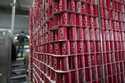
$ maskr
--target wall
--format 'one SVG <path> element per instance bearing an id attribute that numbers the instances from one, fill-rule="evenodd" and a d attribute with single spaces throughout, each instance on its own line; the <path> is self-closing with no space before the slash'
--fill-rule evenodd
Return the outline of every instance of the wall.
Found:
<path id="1" fill-rule="evenodd" d="M 17 32 L 24 30 L 22 31 L 28 32 L 28 16 L 24 15 L 16 15 L 15 20 L 15 28 L 14 33 L 19 33 Z M 0 12 L 0 28 L 9 29 L 11 28 L 11 15 L 9 14 L 7 14 Z"/>

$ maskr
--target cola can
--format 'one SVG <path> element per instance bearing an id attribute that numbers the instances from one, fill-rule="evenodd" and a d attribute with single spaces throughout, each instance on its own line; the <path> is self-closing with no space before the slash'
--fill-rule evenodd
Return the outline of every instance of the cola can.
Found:
<path id="1" fill-rule="evenodd" d="M 91 28 L 97 28 L 95 25 L 96 22 L 93 20 L 96 18 L 92 17 L 91 18 Z"/>
<path id="2" fill-rule="evenodd" d="M 83 46 L 83 42 L 77 42 L 77 53 L 81 53 L 79 54 L 83 53 L 83 49 L 84 51 Z"/>
<path id="3" fill-rule="evenodd" d="M 60 44 L 58 43 L 54 43 L 54 53 L 56 54 L 60 54 Z"/>
<path id="4" fill-rule="evenodd" d="M 53 9 L 54 7 L 53 12 L 54 13 L 59 11 L 59 4 L 57 3 L 53 3 Z"/>
<path id="5" fill-rule="evenodd" d="M 84 17 L 84 21 L 85 27 L 88 27 L 88 22 L 87 18 L 89 17 L 85 16 Z"/>
<path id="6" fill-rule="evenodd" d="M 77 52 L 77 43 L 75 42 L 70 42 L 70 53 L 72 54 L 76 54 Z"/>
<path id="7" fill-rule="evenodd" d="M 98 16 L 98 6 L 96 5 L 92 6 L 94 7 L 94 15 L 97 16 Z"/>
<path id="8" fill-rule="evenodd" d="M 71 27 L 73 28 L 69 28 L 68 31 L 69 40 L 77 40 L 77 34 L 76 27 Z"/>
<path id="9" fill-rule="evenodd" d="M 79 0 L 76 4 L 76 9 L 77 7 L 76 11 L 79 13 L 81 13 L 81 2 Z"/>
<path id="10" fill-rule="evenodd" d="M 73 27 L 72 30 L 72 37 L 73 39 L 71 40 L 77 40 L 77 34 L 76 27 Z"/>
<path id="11" fill-rule="evenodd" d="M 95 42 L 90 42 L 90 49 L 91 53 L 96 53 L 96 46 Z"/>
<path id="12" fill-rule="evenodd" d="M 53 32 L 49 32 L 49 42 L 53 42 L 54 40 L 54 36 Z"/>
<path id="13" fill-rule="evenodd" d="M 59 0 L 59 11 L 63 11 L 68 9 L 68 5 L 67 0 Z"/>
<path id="14" fill-rule="evenodd" d="M 71 9 L 74 13 L 76 10 L 76 5 L 74 0 L 71 0 Z"/>
<path id="15" fill-rule="evenodd" d="M 62 25 L 67 25 L 68 23 L 68 13 L 64 12 L 66 13 L 63 13 L 62 17 L 63 21 Z"/>
<path id="16" fill-rule="evenodd" d="M 69 53 L 68 50 L 70 47 L 69 48 L 69 43 L 67 42 L 62 42 L 61 45 L 61 54 L 63 55 L 67 55 Z"/>
<path id="17" fill-rule="evenodd" d="M 83 28 L 77 28 L 77 40 L 84 40 L 84 33 Z"/>
<path id="18" fill-rule="evenodd" d="M 81 11 L 82 15 L 84 13 L 86 13 L 85 9 L 86 11 L 85 7 L 86 8 L 85 4 L 81 4 Z"/>
<path id="19" fill-rule="evenodd" d="M 82 15 L 79 15 L 79 26 L 82 27 L 83 26 L 82 22 L 83 23 L 82 19 Z"/>
<path id="20" fill-rule="evenodd" d="M 58 40 L 67 40 L 67 28 L 65 27 L 60 27 L 58 30 Z"/>
<path id="21" fill-rule="evenodd" d="M 91 14 L 93 17 L 94 15 L 94 6 L 92 5 L 90 6 Z"/>
<path id="22" fill-rule="evenodd" d="M 59 11 L 63 11 L 63 1 L 65 0 L 60 0 L 59 3 Z"/>
<path id="23" fill-rule="evenodd" d="M 49 53 L 51 53 L 52 54 L 54 50 L 53 48 L 53 44 L 49 44 L 49 49 L 48 47 Z"/>
<path id="24" fill-rule="evenodd" d="M 69 15 L 71 15 L 70 20 L 69 18 L 71 25 L 76 25 L 77 23 L 76 24 L 77 19 L 76 18 L 76 14 L 72 13 Z"/>

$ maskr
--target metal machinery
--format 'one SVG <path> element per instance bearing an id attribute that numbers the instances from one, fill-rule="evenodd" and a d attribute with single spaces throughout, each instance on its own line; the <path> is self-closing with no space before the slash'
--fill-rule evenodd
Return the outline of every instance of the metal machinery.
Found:
<path id="1" fill-rule="evenodd" d="M 8 33 L 10 33 L 6 30 L 0 30 L 0 83 L 8 83 L 9 81 L 11 66 L 11 52 L 12 40 Z"/>

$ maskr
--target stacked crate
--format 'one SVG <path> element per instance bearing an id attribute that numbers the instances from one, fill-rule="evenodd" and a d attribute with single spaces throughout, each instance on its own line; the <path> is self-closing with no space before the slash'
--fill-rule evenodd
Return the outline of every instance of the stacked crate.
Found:
<path id="1" fill-rule="evenodd" d="M 30 74 L 29 74 L 32 79 L 33 83 L 124 83 L 125 81 L 125 45 L 125 0 L 35 0 L 32 8 L 30 14 L 30 42 L 31 50 L 30 67 Z"/>

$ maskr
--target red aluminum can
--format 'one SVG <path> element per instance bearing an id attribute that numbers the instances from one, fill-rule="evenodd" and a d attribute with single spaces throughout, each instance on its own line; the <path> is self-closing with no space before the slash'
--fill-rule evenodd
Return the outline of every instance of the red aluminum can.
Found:
<path id="1" fill-rule="evenodd" d="M 87 20 L 86 16 L 82 16 L 82 20 L 83 28 L 86 28 L 87 24 Z"/>
<path id="2" fill-rule="evenodd" d="M 64 68 L 63 69 L 64 65 L 64 59 L 62 58 L 56 58 L 56 67 L 55 65 L 56 68 L 54 69 L 59 70 L 63 70 Z"/>
<path id="3" fill-rule="evenodd" d="M 79 0 L 77 3 L 76 1 L 76 11 L 79 13 L 81 13 L 81 6 L 82 8 L 81 3 Z"/>
<path id="4" fill-rule="evenodd" d="M 117 30 L 116 21 L 114 21 L 114 30 Z"/>
<path id="5" fill-rule="evenodd" d="M 81 11 L 82 15 L 84 13 L 86 13 L 86 9 L 84 8 L 86 8 L 85 4 L 81 4 Z"/>
<path id="6" fill-rule="evenodd" d="M 118 12 L 114 13 L 116 14 L 116 20 L 120 20 L 118 18 Z"/>
<path id="7" fill-rule="evenodd" d="M 86 68 L 85 71 L 85 77 L 86 75 L 85 80 L 87 81 L 91 81 L 91 77 L 90 68 Z"/>
<path id="8" fill-rule="evenodd" d="M 77 77 L 78 76 L 76 72 L 77 71 L 71 71 L 71 83 L 77 83 L 78 82 Z"/>
<path id="9" fill-rule="evenodd" d="M 76 4 L 74 0 L 71 0 L 71 9 L 74 13 L 76 10 Z"/>
<path id="10" fill-rule="evenodd" d="M 84 74 L 85 70 L 83 69 L 81 70 L 79 70 L 79 83 L 84 83 L 85 81 L 85 72 Z"/>
<path id="11" fill-rule="evenodd" d="M 59 42 L 61 40 L 67 40 L 67 28 L 65 27 L 60 27 L 58 30 L 58 38 Z"/>
<path id="12" fill-rule="evenodd" d="M 78 64 L 78 68 L 83 68 L 84 65 L 83 62 L 84 59 L 82 57 L 84 56 L 82 54 L 78 56 L 77 59 Z"/>
<path id="13" fill-rule="evenodd" d="M 49 44 L 49 48 L 47 49 L 49 49 L 49 53 L 53 53 L 54 49 L 53 48 L 53 44 Z"/>
<path id="14" fill-rule="evenodd" d="M 59 11 L 67 10 L 68 8 L 68 1 L 64 0 L 60 0 L 59 3 Z"/>
<path id="15" fill-rule="evenodd" d="M 48 5 L 52 5 L 52 0 L 48 0 Z"/>
<path id="16" fill-rule="evenodd" d="M 53 5 L 53 13 L 56 12 L 60 11 L 59 10 L 59 6 L 58 2 L 54 2 Z"/>
<path id="17" fill-rule="evenodd" d="M 89 15 L 87 18 L 87 27 L 90 28 L 91 26 L 91 17 Z"/>
<path id="18" fill-rule="evenodd" d="M 93 25 L 96 25 L 93 23 L 95 23 L 94 19 L 96 18 L 91 17 L 90 21 L 91 19 L 91 28 L 97 28 Z"/>
<path id="19" fill-rule="evenodd" d="M 99 23 L 98 18 L 95 18 L 94 21 L 95 22 L 94 25 L 96 28 L 99 28 Z"/>
<path id="20" fill-rule="evenodd" d="M 79 19 L 79 15 L 80 14 L 76 15 L 76 25 L 79 26 L 79 21 L 80 23 Z"/>
<path id="21" fill-rule="evenodd" d="M 54 17 L 53 21 L 54 25 L 58 25 L 59 23 L 59 15 L 58 15 L 54 16 Z"/>
<path id="22" fill-rule="evenodd" d="M 86 4 L 86 12 L 87 14 L 91 14 L 90 4 Z"/>
<path id="23" fill-rule="evenodd" d="M 53 27 L 55 22 L 54 23 L 54 18 L 51 19 L 52 25 L 51 27 Z"/>
<path id="24" fill-rule="evenodd" d="M 93 4 L 96 4 L 96 0 L 91 0 L 92 5 Z"/>
<path id="25" fill-rule="evenodd" d="M 91 65 L 97 65 L 96 54 L 92 54 L 91 57 Z"/>
<path id="26" fill-rule="evenodd" d="M 64 3 L 63 1 L 65 0 L 60 0 L 59 3 L 59 11 L 63 11 L 63 7 Z"/>
<path id="27" fill-rule="evenodd" d="M 115 41 L 118 41 L 118 33 L 117 32 L 113 32 L 116 34 L 114 34 L 115 38 Z"/>
<path id="28" fill-rule="evenodd" d="M 94 7 L 94 15 L 97 16 L 98 16 L 98 6 L 96 5 L 92 6 Z"/>
<path id="29" fill-rule="evenodd" d="M 56 83 L 61 83 L 65 82 L 66 83 L 66 82 L 71 83 L 67 80 L 69 80 L 68 77 L 68 75 L 66 74 L 62 74 L 56 73 Z M 62 78 L 63 78 L 63 79 L 62 80 Z"/>
<path id="30" fill-rule="evenodd" d="M 108 41 L 106 41 L 106 51 L 109 52 L 110 50 L 110 42 Z"/>
<path id="31" fill-rule="evenodd" d="M 85 40 L 88 40 L 89 42 L 90 38 L 90 33 L 89 29 L 84 29 L 85 31 L 86 36 L 85 34 Z"/>
<path id="32" fill-rule="evenodd" d="M 79 15 L 79 26 L 82 27 L 83 26 L 82 22 L 83 23 L 82 19 L 82 15 Z"/>
<path id="33" fill-rule="evenodd" d="M 77 40 L 84 40 L 84 31 L 83 30 L 85 29 L 81 28 L 77 28 Z"/>
<path id="34" fill-rule="evenodd" d="M 106 22 L 103 18 L 101 22 L 102 24 L 102 29 L 105 30 L 106 30 Z"/>
<path id="35" fill-rule="evenodd" d="M 70 42 L 70 53 L 73 54 L 77 54 L 77 42 Z"/>
<path id="36" fill-rule="evenodd" d="M 101 8 L 101 17 L 106 18 L 106 9 L 105 8 Z"/>
<path id="37" fill-rule="evenodd" d="M 101 51 L 101 42 L 100 41 L 96 41 L 96 52 L 100 53 Z"/>
<path id="38" fill-rule="evenodd" d="M 112 31 L 113 29 L 113 23 L 110 19 L 109 24 L 109 26 Z"/>
<path id="39" fill-rule="evenodd" d="M 68 33 L 69 37 L 68 35 L 70 41 L 71 40 L 77 40 L 77 32 L 76 27 L 72 27 L 71 29 L 70 27 L 68 31 L 69 35 Z"/>
<path id="40" fill-rule="evenodd" d="M 90 39 L 91 41 L 95 41 L 96 39 L 96 34 L 94 33 L 96 33 L 95 30 L 96 29 L 90 29 Z"/>
<path id="41" fill-rule="evenodd" d="M 83 42 L 77 42 L 77 53 L 82 54 L 84 52 L 83 49 L 84 51 L 83 46 Z"/>
<path id="42" fill-rule="evenodd" d="M 62 42 L 61 45 L 61 54 L 63 55 L 67 55 L 69 52 L 70 51 L 66 50 L 70 48 L 70 46 L 68 42 Z"/>
<path id="43" fill-rule="evenodd" d="M 123 27 L 124 25 L 122 21 L 120 27 L 122 32 L 123 31 L 124 31 Z M 112 22 L 112 24 L 113 24 L 113 23 Z"/>
<path id="44" fill-rule="evenodd" d="M 103 55 L 104 61 L 103 59 L 105 65 L 106 63 L 107 65 L 107 54 L 105 52 Z"/>
<path id="45" fill-rule="evenodd" d="M 83 42 L 84 53 L 87 54 L 88 52 L 88 42 L 86 41 Z"/>
<path id="46" fill-rule="evenodd" d="M 123 32 L 122 33 L 122 41 L 124 41 L 125 40 L 125 36 Z M 113 34 L 113 36 L 114 36 L 114 35 Z"/>
<path id="47" fill-rule="evenodd" d="M 125 27 L 125 23 L 123 23 L 124 28 Z M 125 22 L 125 21 L 124 20 L 124 22 Z M 124 30 L 125 32 L 125 29 Z"/>
<path id="48" fill-rule="evenodd" d="M 71 15 L 70 20 L 69 18 L 70 22 L 71 25 L 76 25 L 77 23 L 76 22 L 77 18 L 76 20 L 76 14 L 74 13 L 69 14 Z"/>
<path id="49" fill-rule="evenodd" d="M 110 10 L 111 6 L 110 0 L 106 0 L 106 6 L 108 10 Z"/>
<path id="50" fill-rule="evenodd" d="M 89 48 L 91 52 L 92 53 L 96 53 L 96 48 L 95 41 L 93 42 L 94 41 L 90 42 L 90 48 Z"/>
<path id="51" fill-rule="evenodd" d="M 112 18 L 115 19 L 115 11 L 112 11 Z"/>
<path id="52" fill-rule="evenodd" d="M 100 4 L 100 7 L 105 8 L 104 1 L 105 0 L 99 0 Z"/>
<path id="53" fill-rule="evenodd" d="M 69 66 L 70 71 L 71 70 L 75 69 L 75 58 L 74 57 L 76 56 L 71 56 L 67 59 L 69 60 L 69 65 L 68 63 Z"/>
<path id="54" fill-rule="evenodd" d="M 58 43 L 54 43 L 54 53 L 56 54 L 60 54 L 60 44 Z"/>
<path id="55" fill-rule="evenodd" d="M 53 37 L 54 41 L 58 41 L 58 31 L 54 31 L 53 33 Z"/>
<path id="56" fill-rule="evenodd" d="M 91 60 L 90 61 L 91 58 L 92 57 L 88 55 L 90 54 L 85 54 L 85 67 L 89 67 L 91 65 L 91 61 L 90 63 Z"/>
<path id="57" fill-rule="evenodd" d="M 90 12 L 91 10 L 91 15 L 94 16 L 95 16 L 94 13 L 94 6 L 92 5 L 90 5 L 90 10 L 91 8 Z"/>
<path id="58" fill-rule="evenodd" d="M 54 39 L 53 32 L 50 32 L 49 35 L 49 42 L 52 42 Z"/>
<path id="59" fill-rule="evenodd" d="M 53 20 L 51 18 L 49 22 L 49 27 L 52 28 L 53 24 Z"/>
<path id="60" fill-rule="evenodd" d="M 68 13 L 63 13 L 62 18 L 61 18 L 63 21 L 62 25 L 67 25 L 68 23 Z"/>
<path id="61" fill-rule="evenodd" d="M 92 67 L 91 72 L 92 70 L 92 81 L 94 82 L 91 83 L 100 83 L 98 81 L 97 68 L 98 67 Z M 93 81 L 93 80 L 94 80 L 95 81 Z"/>

